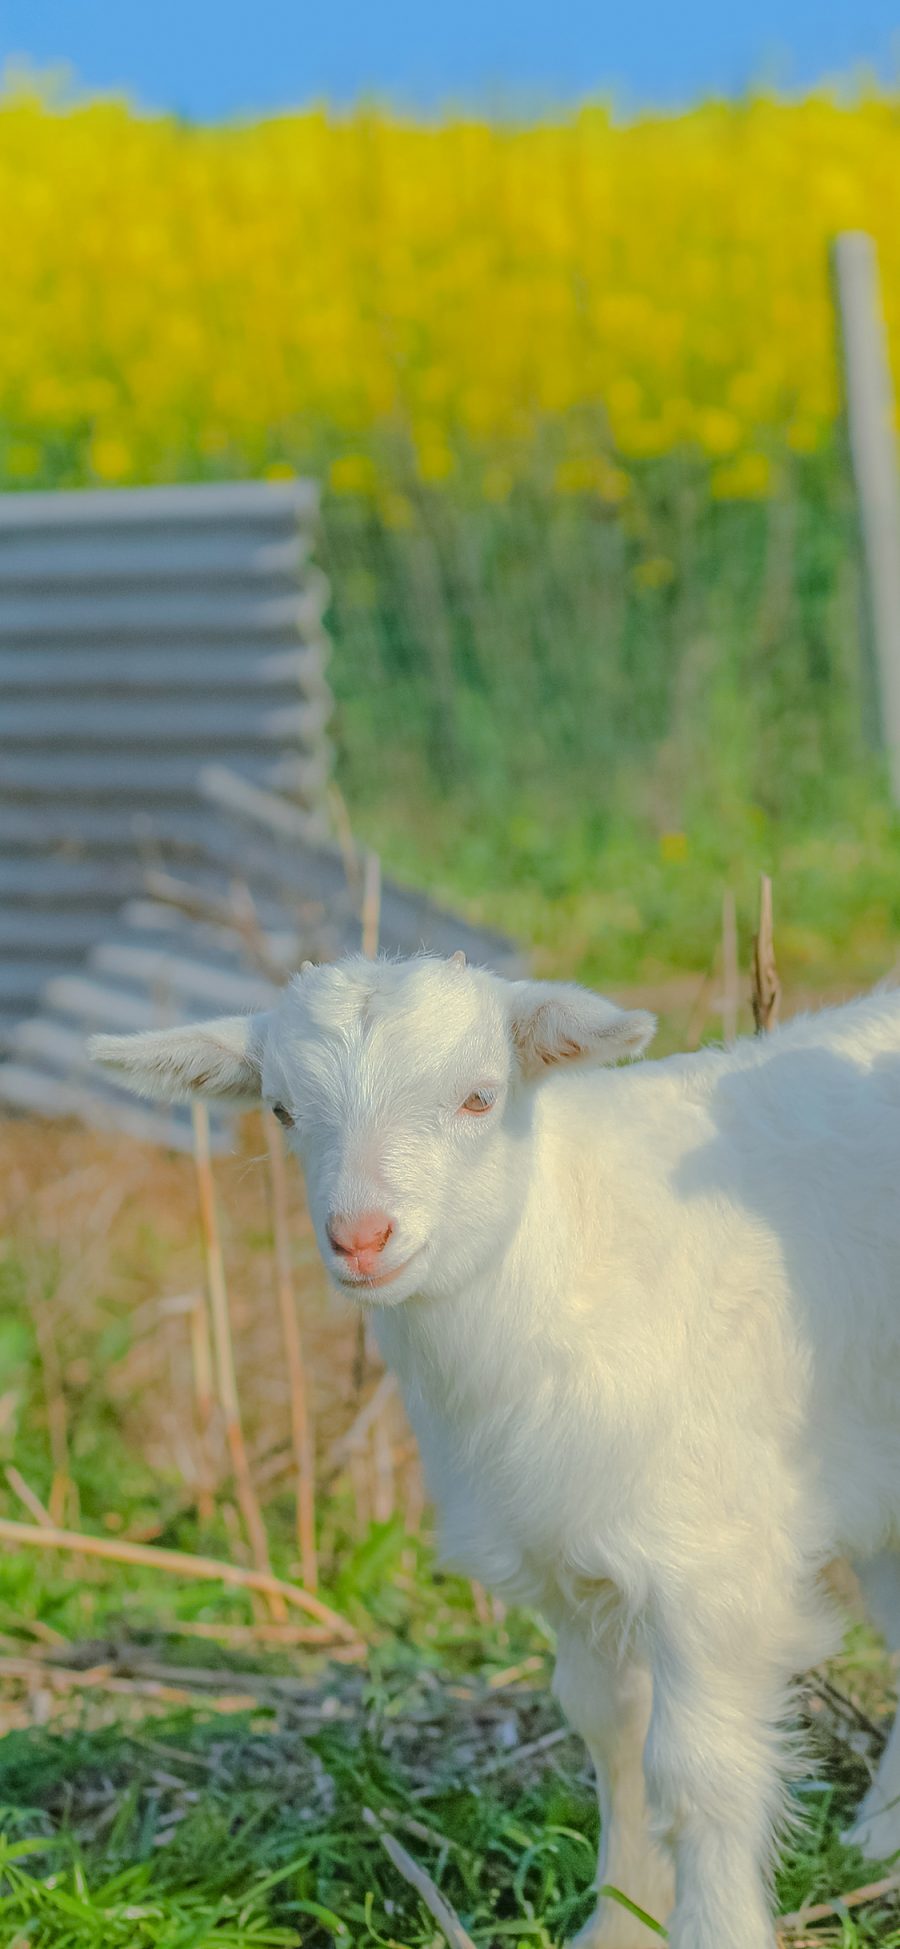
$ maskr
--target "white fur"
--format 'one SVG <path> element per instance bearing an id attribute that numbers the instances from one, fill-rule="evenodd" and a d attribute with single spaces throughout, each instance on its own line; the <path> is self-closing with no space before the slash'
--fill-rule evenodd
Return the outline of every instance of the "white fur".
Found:
<path id="1" fill-rule="evenodd" d="M 397 1277 L 367 1296 L 385 1356 L 399 1377 L 452 1559 L 495 1588 L 539 1607 L 558 1630 L 557 1690 L 596 1761 L 604 1831 L 600 1875 L 670 1924 L 671 1949 L 772 1949 L 768 1869 L 782 1806 L 791 1677 L 828 1654 L 840 1637 L 821 1573 L 841 1553 L 860 1560 L 893 1644 L 900 1631 L 900 997 L 886 994 L 794 1022 L 766 1040 L 612 1071 L 597 1065 L 641 1050 L 654 1025 L 578 988 L 514 982 L 445 962 L 373 963 L 359 959 L 306 973 L 236 1041 L 234 1025 L 102 1041 L 101 1054 L 138 1088 L 171 1095 L 207 1076 L 206 1089 L 256 1090 L 292 1114 L 322 1256 L 336 1280 L 344 1271 L 327 1242 L 327 1217 L 379 1208 L 395 1220 L 381 1263 Z M 858 1838 L 879 1857 L 900 1848 L 900 1742 L 895 1738 L 861 1817 Z M 652 1936 L 619 1905 L 604 1899 L 583 1938 L 596 1949 L 651 1949 Z M 460 1109 L 470 1092 L 490 1086 L 497 1102 L 483 1117 Z"/>

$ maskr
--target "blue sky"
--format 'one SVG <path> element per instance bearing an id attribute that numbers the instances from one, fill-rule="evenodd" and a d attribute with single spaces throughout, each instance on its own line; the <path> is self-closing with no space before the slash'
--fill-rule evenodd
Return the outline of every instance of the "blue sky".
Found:
<path id="1" fill-rule="evenodd" d="M 451 102 L 532 109 L 593 92 L 611 92 L 623 108 L 680 104 L 707 93 L 735 93 L 762 79 L 792 90 L 864 64 L 889 80 L 900 74 L 900 9 L 894 0 L 656 0 L 0 0 L 0 59 L 26 58 L 40 68 L 65 63 L 92 90 L 125 90 L 147 105 L 211 120 L 324 98 L 343 104 L 369 92 L 421 110 Z"/>

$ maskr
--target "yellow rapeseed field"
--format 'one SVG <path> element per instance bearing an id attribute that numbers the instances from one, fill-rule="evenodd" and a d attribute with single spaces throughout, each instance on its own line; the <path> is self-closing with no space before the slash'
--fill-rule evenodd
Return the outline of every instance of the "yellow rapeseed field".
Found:
<path id="1" fill-rule="evenodd" d="M 0 201 L 5 214 L 0 306 L 0 473 L 24 485 L 79 479 L 123 482 L 191 473 L 315 463 L 343 490 L 378 488 L 398 452 L 430 483 L 467 470 L 497 499 L 540 452 L 557 487 L 621 497 L 633 463 L 686 444 L 708 455 L 719 494 L 765 494 L 784 446 L 811 452 L 829 439 L 837 404 L 826 246 L 837 228 L 865 226 L 879 241 L 893 346 L 900 349 L 900 100 L 870 93 L 845 104 L 825 94 L 794 103 L 763 98 L 619 124 L 601 104 L 529 128 L 463 117 L 426 125 L 364 108 L 344 116 L 311 109 L 244 126 L 194 128 L 111 101 L 61 108 L 22 87 L 0 100 Z"/>

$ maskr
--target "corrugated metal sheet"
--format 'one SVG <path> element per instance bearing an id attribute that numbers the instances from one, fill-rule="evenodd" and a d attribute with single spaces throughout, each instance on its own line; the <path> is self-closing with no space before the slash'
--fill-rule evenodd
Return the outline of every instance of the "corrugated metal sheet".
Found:
<path id="1" fill-rule="evenodd" d="M 135 1029 L 268 1005 L 282 979 L 306 957 L 326 960 L 359 945 L 361 885 L 334 844 L 310 842 L 298 809 L 267 794 L 248 793 L 244 781 L 222 770 L 206 778 L 206 789 L 221 808 L 210 823 L 204 855 L 183 866 L 178 876 L 149 870 L 141 898 L 129 900 L 78 971 L 53 978 L 42 989 L 39 1010 L 10 1031 L 10 1060 L 0 1066 L 0 1100 L 15 1108 L 49 1116 L 76 1115 L 88 1122 L 181 1149 L 191 1145 L 188 1111 L 135 1104 L 113 1078 L 87 1064 L 86 1039 L 93 1030 Z M 505 937 L 447 914 L 421 893 L 386 882 L 380 890 L 380 940 L 391 951 L 413 953 L 423 948 L 446 954 L 462 948 L 471 960 L 518 973 L 521 961 Z M 250 947 L 239 925 L 251 886 L 255 946 Z M 211 1122 L 215 1144 L 230 1142 L 230 1121 L 220 1114 Z"/>
<path id="2" fill-rule="evenodd" d="M 310 561 L 317 497 L 314 483 L 301 481 L 0 496 L 0 1032 L 33 1009 L 46 980 L 83 960 L 139 885 L 143 860 L 169 848 L 202 859 L 212 821 L 198 781 L 202 764 L 226 763 L 250 786 L 286 791 L 306 809 L 310 831 L 324 830 L 324 798 L 329 769 L 325 579 Z"/>
<path id="3" fill-rule="evenodd" d="M 360 943 L 361 876 L 326 835 L 325 794 L 329 766 L 324 579 L 308 559 L 317 495 L 308 482 L 0 497 L 0 1036 L 9 1058 L 0 1065 L 0 1103 L 43 1115 L 70 1115 L 168 1145 L 190 1143 L 189 1115 L 137 1104 L 110 1078 L 87 1064 L 85 1042 L 92 1029 L 135 1028 L 264 1005 L 301 958 L 328 959 Z M 380 940 L 392 952 L 465 950 L 471 959 L 509 968 L 519 965 L 504 937 L 454 920 L 422 895 L 387 883 L 380 891 Z M 227 1120 L 213 1120 L 216 1141 L 227 1140 Z"/>

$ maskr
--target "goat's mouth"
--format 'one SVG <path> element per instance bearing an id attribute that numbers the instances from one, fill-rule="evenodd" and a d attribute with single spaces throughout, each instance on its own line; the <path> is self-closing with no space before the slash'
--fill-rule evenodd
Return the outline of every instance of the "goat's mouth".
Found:
<path id="1" fill-rule="evenodd" d="M 424 1247 L 419 1246 L 401 1264 L 378 1273 L 340 1272 L 333 1268 L 331 1276 L 345 1291 L 362 1294 L 388 1286 L 400 1278 L 420 1255 Z"/>

